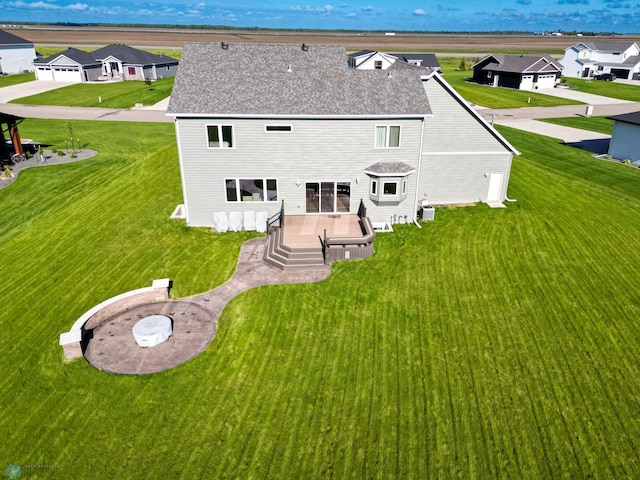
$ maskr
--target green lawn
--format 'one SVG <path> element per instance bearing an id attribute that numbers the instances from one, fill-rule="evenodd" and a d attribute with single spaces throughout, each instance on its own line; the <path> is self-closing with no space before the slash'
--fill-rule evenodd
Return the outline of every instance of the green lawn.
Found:
<path id="1" fill-rule="evenodd" d="M 0 88 L 14 85 L 31 81 L 35 80 L 35 73 L 31 72 L 31 73 L 16 74 L 8 75 L 0 75 Z"/>
<path id="2" fill-rule="evenodd" d="M 509 196 L 519 200 L 504 209 L 477 207 L 438 209 L 433 223 L 397 226 L 395 233 L 378 235 L 375 255 L 367 260 L 335 264 L 331 278 L 319 284 L 262 287 L 237 297 L 222 314 L 216 339 L 200 356 L 168 372 L 142 377 L 103 374 L 80 360 L 64 364 L 58 338 L 84 311 L 115 294 L 148 285 L 153 278 L 171 277 L 176 298 L 220 285 L 233 271 L 239 247 L 249 234 L 214 234 L 167 218 L 182 196 L 172 125 L 77 122 L 73 128 L 100 156 L 77 164 L 24 170 L 14 184 L 0 191 L 4 214 L 0 234 L 0 278 L 5 280 L 0 296 L 1 431 L 0 463 L 51 466 L 23 468 L 23 478 L 435 478 L 638 478 L 640 474 L 640 302 L 639 295 L 640 171 L 600 160 L 550 139 L 510 129 L 500 130 L 523 154 L 514 159 Z M 65 138 L 66 122 L 27 119 L 21 125 L 21 135 L 57 145 Z"/>
<path id="3" fill-rule="evenodd" d="M 127 109 L 133 107 L 137 102 L 146 105 L 152 105 L 167 97 L 171 94 L 174 78 L 172 77 L 152 82 L 149 86 L 144 81 L 131 81 L 96 83 L 84 83 L 71 85 L 39 94 L 13 100 L 9 103 L 41 105 L 117 108 Z"/>
<path id="4" fill-rule="evenodd" d="M 593 117 L 574 117 L 552 118 L 537 119 L 541 121 L 564 126 L 597 132 L 601 133 L 611 135 L 613 131 L 614 122 L 603 116 L 597 116 Z"/>
<path id="5" fill-rule="evenodd" d="M 443 75 L 447 81 L 464 99 L 477 105 L 489 108 L 505 108 L 538 107 L 581 104 L 581 102 L 540 94 L 535 92 L 487 86 L 468 81 L 466 80 L 474 75 L 470 69 L 465 71 L 455 71 L 445 72 Z"/>
<path id="6" fill-rule="evenodd" d="M 625 84 L 618 82 L 612 82 L 592 80 L 579 79 L 563 77 L 562 82 L 582 92 L 636 102 L 640 102 L 640 86 Z"/>

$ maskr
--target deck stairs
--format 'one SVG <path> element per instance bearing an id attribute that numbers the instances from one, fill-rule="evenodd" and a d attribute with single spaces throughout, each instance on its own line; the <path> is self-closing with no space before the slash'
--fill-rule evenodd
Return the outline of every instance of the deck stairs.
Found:
<path id="1" fill-rule="evenodd" d="M 321 269 L 329 268 L 325 263 L 322 249 L 319 238 L 317 247 L 290 247 L 282 243 L 283 229 L 280 227 L 274 226 L 270 228 L 264 255 L 264 260 L 269 264 L 286 271 Z"/>

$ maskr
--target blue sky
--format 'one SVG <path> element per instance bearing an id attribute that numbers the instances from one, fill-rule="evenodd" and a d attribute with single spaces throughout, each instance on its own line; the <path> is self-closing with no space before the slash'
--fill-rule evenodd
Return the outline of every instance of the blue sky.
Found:
<path id="1" fill-rule="evenodd" d="M 224 2 L 169 0 L 144 1 L 132 0 L 87 0 L 83 1 L 51 0 L 3 0 L 0 22 L 35 21 L 40 22 L 133 23 L 201 24 L 247 27 L 379 30 L 456 31 L 486 31 L 501 30 L 544 31 L 561 30 L 611 31 L 619 33 L 640 33 L 640 0 L 392 0 L 349 0 L 333 3 L 325 1 L 316 2 L 241 0 Z"/>

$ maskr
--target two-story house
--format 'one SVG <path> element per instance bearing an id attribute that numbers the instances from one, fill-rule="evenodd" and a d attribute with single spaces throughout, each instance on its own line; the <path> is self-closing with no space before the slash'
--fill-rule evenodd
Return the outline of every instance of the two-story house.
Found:
<path id="1" fill-rule="evenodd" d="M 636 42 L 597 42 L 580 42 L 566 49 L 564 57 L 558 61 L 563 67 L 563 75 L 567 77 L 580 78 L 589 78 L 604 73 L 614 73 L 618 78 L 629 79 L 640 79 L 640 50 Z"/>
<path id="2" fill-rule="evenodd" d="M 500 202 L 505 200 L 513 155 L 519 153 L 462 99 L 437 72 L 409 65 L 385 71 L 350 69 L 343 46 L 313 45 L 234 44 L 224 43 L 185 43 L 167 114 L 174 117 L 187 225 L 212 226 L 214 211 L 266 211 L 270 215 L 279 212 L 284 201 L 284 215 L 337 215 L 356 212 L 363 204 L 372 222 L 415 221 L 418 209 L 425 200 L 432 204 L 457 204 L 475 202 Z"/>

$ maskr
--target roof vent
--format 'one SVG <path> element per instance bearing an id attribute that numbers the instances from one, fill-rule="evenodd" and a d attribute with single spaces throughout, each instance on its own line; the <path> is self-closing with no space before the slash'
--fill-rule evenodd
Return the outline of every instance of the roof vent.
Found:
<path id="1" fill-rule="evenodd" d="M 302 48 L 303 51 L 307 52 L 309 49 L 309 45 L 305 43 L 303 43 L 301 48 Z"/>
<path id="2" fill-rule="evenodd" d="M 288 64 L 287 73 L 291 73 L 293 72 L 291 64 Z"/>
<path id="3" fill-rule="evenodd" d="M 390 72 L 387 73 L 387 78 L 390 79 L 394 78 L 393 77 L 392 73 Z"/>
<path id="4" fill-rule="evenodd" d="M 228 50 L 229 45 L 228 43 L 223 41 L 222 43 L 221 41 L 221 48 L 224 50 Z"/>

